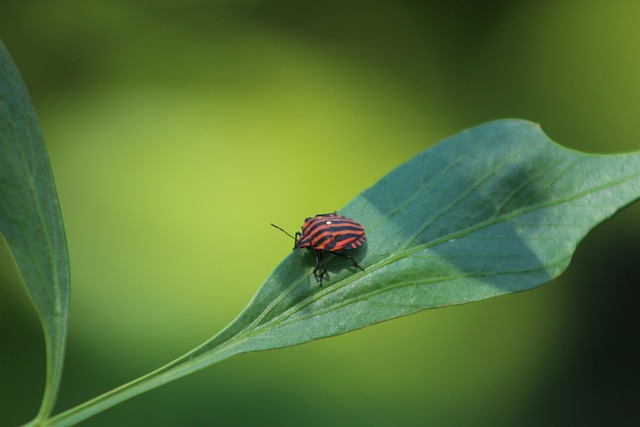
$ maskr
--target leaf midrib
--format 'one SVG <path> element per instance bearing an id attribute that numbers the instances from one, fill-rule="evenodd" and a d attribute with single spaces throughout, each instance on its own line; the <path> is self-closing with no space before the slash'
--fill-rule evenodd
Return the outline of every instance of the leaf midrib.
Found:
<path id="1" fill-rule="evenodd" d="M 506 270 L 498 272 L 453 275 L 431 280 L 416 280 L 400 281 L 386 287 L 375 289 L 369 292 L 347 300 L 342 301 L 334 305 L 307 315 L 299 316 L 292 320 L 289 316 L 276 325 L 273 325 L 279 328 L 294 323 L 322 315 L 343 307 L 369 298 L 375 295 L 391 290 L 407 286 L 424 285 L 444 282 L 462 279 L 488 277 L 494 277 L 500 275 L 506 275 L 522 273 L 530 273 L 542 270 L 546 270 L 549 266 L 560 265 L 564 265 L 566 259 L 571 258 L 571 255 L 567 255 L 556 260 L 548 265 L 525 269 Z M 253 335 L 258 335 L 263 331 L 272 325 L 266 324 L 264 326 L 253 331 Z M 463 304 L 468 301 L 461 301 L 457 304 Z M 412 304 L 403 304 L 403 306 L 412 306 Z M 433 308 L 440 306 L 436 305 Z"/>
<path id="2" fill-rule="evenodd" d="M 278 327 L 329 312 L 348 304 L 367 298 L 378 293 L 393 289 L 396 285 L 382 287 L 330 306 L 323 310 L 312 313 L 307 316 L 301 316 L 286 322 L 291 316 L 305 307 L 321 299 L 330 293 L 335 292 L 359 279 L 403 258 L 454 239 L 458 239 L 481 229 L 501 222 L 505 222 L 539 209 L 545 209 L 563 203 L 579 199 L 593 193 L 612 187 L 623 184 L 636 178 L 640 177 L 640 171 L 626 177 L 589 188 L 580 192 L 522 208 L 481 222 L 458 232 L 443 236 L 432 242 L 421 244 L 390 255 L 386 258 L 368 267 L 366 271 L 353 274 L 332 286 L 312 294 L 263 324 L 258 323 L 260 319 L 264 319 L 275 306 L 283 299 L 281 298 L 269 305 L 257 319 L 241 331 L 240 334 L 257 335 L 272 327 Z M 290 287 L 286 294 L 291 292 L 305 280 L 301 280 Z M 544 265 L 531 271 L 546 269 L 549 265 Z M 563 262 L 566 256 L 550 265 Z M 425 281 L 416 281 L 417 285 Z"/>
<path id="3" fill-rule="evenodd" d="M 22 175 L 26 178 L 24 182 L 26 182 L 31 202 L 33 203 L 39 224 L 44 238 L 49 260 L 51 265 L 53 282 L 50 287 L 43 284 L 43 289 L 48 288 L 53 290 L 52 313 L 56 318 L 62 314 L 60 304 L 62 300 L 60 289 L 59 271 L 57 263 L 51 254 L 55 254 L 51 238 L 50 231 L 47 226 L 43 209 L 38 193 L 35 182 L 35 172 L 29 167 L 29 163 L 26 157 L 24 144 L 20 143 L 21 139 L 12 120 L 9 120 L 14 138 L 17 143 L 17 150 L 20 159 L 19 163 Z M 33 247 L 28 244 L 30 257 L 33 259 L 38 258 L 32 253 Z M 43 277 L 45 272 L 40 271 L 39 277 Z M 37 267 L 40 263 L 32 263 Z"/>

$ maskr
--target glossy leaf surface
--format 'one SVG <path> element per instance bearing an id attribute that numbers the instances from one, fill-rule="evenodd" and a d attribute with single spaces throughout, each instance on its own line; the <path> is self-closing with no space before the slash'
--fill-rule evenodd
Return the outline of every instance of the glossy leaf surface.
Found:
<path id="1" fill-rule="evenodd" d="M 66 242 L 57 196 L 47 154 L 37 119 L 26 89 L 17 69 L 4 45 L 0 41 L 0 230 L 9 247 L 43 325 L 47 354 L 47 368 L 45 392 L 39 416 L 46 419 L 54 404 L 61 379 L 66 338 L 69 298 L 69 267 Z"/>
<path id="2" fill-rule="evenodd" d="M 458 134 L 426 150 L 394 170 L 338 212 L 364 225 L 367 235 L 367 244 L 349 253 L 365 268 L 364 272 L 353 268 L 351 261 L 328 254 L 329 279 L 320 288 L 313 276 L 313 254 L 305 249 L 293 251 L 272 273 L 243 312 L 222 332 L 190 353 L 143 377 L 55 417 L 51 425 L 70 425 L 129 398 L 208 366 L 238 353 L 284 347 L 347 332 L 386 320 L 431 308 L 460 304 L 535 288 L 555 278 L 566 269 L 578 243 L 592 228 L 640 196 L 640 154 L 589 155 L 566 149 L 554 143 L 533 123 L 516 120 L 503 120 L 486 124 Z"/>
<path id="3" fill-rule="evenodd" d="M 310 254 L 301 251 L 291 254 L 267 280 L 237 325 L 249 337 L 243 345 L 247 350 L 281 347 L 341 333 L 425 309 L 465 303 L 533 288 L 548 282 L 566 269 L 579 241 L 596 225 L 640 196 L 640 154 L 588 155 L 563 148 L 552 142 L 535 124 L 514 119 L 489 123 L 458 134 L 425 151 L 390 173 L 338 212 L 361 222 L 367 232 L 367 246 L 352 252 L 366 271 L 354 270 L 346 259 L 327 256 L 331 278 L 321 289 L 309 274 L 313 262 Z"/>

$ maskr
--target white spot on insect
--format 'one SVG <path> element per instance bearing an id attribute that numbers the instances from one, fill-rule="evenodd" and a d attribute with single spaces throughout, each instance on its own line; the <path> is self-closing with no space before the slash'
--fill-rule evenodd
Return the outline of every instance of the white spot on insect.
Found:
<path id="1" fill-rule="evenodd" d="M 329 220 L 324 223 L 327 225 L 331 225 L 332 223 L 333 222 Z"/>

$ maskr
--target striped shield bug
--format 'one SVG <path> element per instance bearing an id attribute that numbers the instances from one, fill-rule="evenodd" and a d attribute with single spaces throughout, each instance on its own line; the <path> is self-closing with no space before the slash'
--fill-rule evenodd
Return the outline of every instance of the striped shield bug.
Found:
<path id="1" fill-rule="evenodd" d="M 355 249 L 362 246 L 366 239 L 363 226 L 351 219 L 335 213 L 319 214 L 314 217 L 306 218 L 302 226 L 302 232 L 298 231 L 293 236 L 275 224 L 270 224 L 294 239 L 294 249 L 307 248 L 314 250 L 315 258 L 315 267 L 313 274 L 320 286 L 327 272 L 327 267 L 324 259 L 323 252 L 330 252 L 338 256 L 349 259 L 353 265 L 363 271 L 365 270 L 350 256 L 336 251 Z"/>

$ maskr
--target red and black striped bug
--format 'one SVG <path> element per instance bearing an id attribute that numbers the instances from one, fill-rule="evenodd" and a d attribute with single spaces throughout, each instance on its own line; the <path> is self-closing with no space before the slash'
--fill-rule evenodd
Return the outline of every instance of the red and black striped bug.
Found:
<path id="1" fill-rule="evenodd" d="M 315 251 L 315 268 L 312 273 L 321 287 L 327 269 L 323 254 L 324 250 L 338 256 L 349 259 L 355 267 L 364 270 L 351 256 L 336 251 L 355 249 L 363 245 L 366 239 L 364 228 L 358 222 L 334 212 L 329 214 L 319 214 L 314 217 L 306 218 L 303 224 L 301 232 L 299 231 L 293 236 L 275 224 L 270 224 L 282 231 L 295 241 L 293 249 L 308 248 Z"/>

